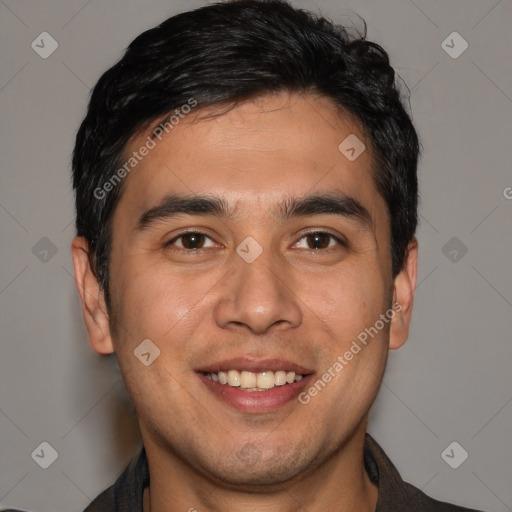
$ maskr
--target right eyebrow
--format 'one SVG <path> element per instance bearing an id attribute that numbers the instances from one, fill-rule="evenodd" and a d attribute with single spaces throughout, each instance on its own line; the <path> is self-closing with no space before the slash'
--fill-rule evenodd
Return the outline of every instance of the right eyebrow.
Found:
<path id="1" fill-rule="evenodd" d="M 143 230 L 158 221 L 167 220 L 181 214 L 194 215 L 206 215 L 226 217 L 230 216 L 233 212 L 225 200 L 217 197 L 207 196 L 193 196 L 178 194 L 174 194 L 163 198 L 159 204 L 145 211 L 138 220 L 137 227 L 138 230 Z"/>

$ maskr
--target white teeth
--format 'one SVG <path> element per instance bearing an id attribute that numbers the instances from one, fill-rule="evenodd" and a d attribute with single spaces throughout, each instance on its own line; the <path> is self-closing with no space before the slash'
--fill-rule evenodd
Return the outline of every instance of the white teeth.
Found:
<path id="1" fill-rule="evenodd" d="M 274 373 L 275 383 L 276 386 L 280 386 L 286 384 L 286 372 L 284 371 L 278 371 Z"/>
<path id="2" fill-rule="evenodd" d="M 303 375 L 297 374 L 292 371 L 287 372 L 283 370 L 275 371 L 266 371 L 258 373 L 248 372 L 250 371 L 227 370 L 229 371 L 220 371 L 217 373 L 204 373 L 207 378 L 224 385 L 226 384 L 233 387 L 239 387 L 246 391 L 263 391 L 287 384 L 291 384 L 299 381 L 303 379 Z"/>
<path id="3" fill-rule="evenodd" d="M 228 373 L 228 384 L 231 386 L 236 387 L 240 386 L 240 373 L 236 370 L 229 370 Z"/>
<path id="4" fill-rule="evenodd" d="M 257 375 L 251 372 L 246 371 L 242 371 L 240 374 L 240 387 L 244 389 L 256 388 L 257 380 Z"/>
<path id="5" fill-rule="evenodd" d="M 265 389 L 269 389 L 273 388 L 275 384 L 274 373 L 275 372 L 270 371 L 266 372 L 258 373 L 257 380 L 257 387 Z"/>

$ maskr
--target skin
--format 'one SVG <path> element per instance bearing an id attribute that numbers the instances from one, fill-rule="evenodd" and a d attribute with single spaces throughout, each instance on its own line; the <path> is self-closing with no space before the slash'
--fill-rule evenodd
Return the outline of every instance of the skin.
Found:
<path id="1" fill-rule="evenodd" d="M 157 512 L 196 509 L 201 511 L 308 510 L 374 511 L 379 491 L 369 480 L 363 465 L 363 450 L 368 414 L 381 383 L 389 349 L 398 349 L 407 339 L 417 274 L 417 242 L 412 239 L 404 269 L 393 279 L 391 272 L 390 223 L 385 202 L 375 188 L 371 169 L 373 158 L 370 142 L 353 119 L 337 110 L 328 98 L 281 92 L 246 102 L 221 116 L 205 119 L 204 110 L 190 113 L 137 166 L 123 181 L 123 194 L 114 215 L 110 272 L 111 316 L 106 311 L 103 292 L 89 265 L 87 240 L 77 236 L 71 245 L 80 299 L 92 349 L 102 354 L 116 352 L 124 380 L 136 407 L 142 437 L 148 456 L 151 484 L 145 495 L 145 511 Z M 243 355 L 289 359 L 315 371 L 318 378 L 347 350 L 359 334 L 397 302 L 402 309 L 307 406 L 295 400 L 271 413 L 245 414 L 218 399 L 198 378 L 194 370 L 212 362 Z M 326 214 L 280 220 L 277 206 L 282 199 L 338 190 L 358 200 L 370 212 L 373 227 L 363 225 L 352 218 Z M 145 230 L 135 229 L 140 216 L 171 193 L 207 194 L 224 198 L 235 210 L 232 216 L 183 215 L 154 223 Z M 162 354 L 149 366 L 142 365 L 132 352 L 147 337 L 158 346 Z M 250 265 L 236 253 L 237 246 L 249 235 L 261 245 L 263 253 Z M 355 134 L 367 147 L 352 163 L 337 148 L 349 134 Z M 173 240 L 184 230 L 193 228 L 207 235 L 202 248 L 179 252 L 191 238 Z M 327 232 L 347 239 L 348 248 L 329 238 L 319 249 L 307 234 L 311 232 Z M 151 128 L 137 135 L 127 147 L 127 155 L 141 146 Z"/>

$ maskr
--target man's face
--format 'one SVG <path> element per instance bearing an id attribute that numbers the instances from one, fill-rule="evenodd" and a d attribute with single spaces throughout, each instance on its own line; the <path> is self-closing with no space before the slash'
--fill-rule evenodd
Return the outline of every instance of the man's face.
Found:
<path id="1" fill-rule="evenodd" d="M 351 118 L 339 114 L 329 100 L 308 95 L 280 94 L 245 103 L 223 115 L 206 119 L 193 112 L 162 139 L 125 179 L 124 192 L 113 217 L 110 271 L 113 341 L 125 382 L 138 412 L 144 442 L 168 451 L 197 470 L 228 483 L 278 483 L 311 470 L 335 452 L 357 429 L 364 428 L 368 411 L 378 391 L 389 347 L 389 322 L 366 343 L 341 370 L 332 372 L 336 361 L 350 350 L 353 341 L 390 309 L 393 299 L 389 218 L 385 202 L 375 189 L 371 169 L 373 158 L 369 142 Z M 171 213 L 172 208 L 159 208 L 170 196 L 218 198 L 226 205 L 227 212 Z M 275 386 L 267 391 L 248 391 L 212 380 L 231 370 L 259 373 L 273 370 L 258 382 Z M 161 351 L 159 357 L 146 367 L 133 352 L 147 338 Z M 367 146 L 353 162 L 338 147 L 351 133 Z M 337 198 L 340 209 L 321 208 L 321 199 L 294 210 L 290 205 L 311 196 Z M 299 400 L 331 367 L 331 379 L 313 396 Z M 306 376 L 292 384 L 276 385 L 275 379 L 292 372 Z M 130 143 L 127 157 L 147 140 L 148 130 Z M 246 386 L 255 377 L 244 372 Z"/>

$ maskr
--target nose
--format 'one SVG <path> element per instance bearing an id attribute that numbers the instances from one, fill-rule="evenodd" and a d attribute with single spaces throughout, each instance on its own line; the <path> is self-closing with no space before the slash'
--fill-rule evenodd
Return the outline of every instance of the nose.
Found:
<path id="1" fill-rule="evenodd" d="M 248 263 L 236 255 L 233 270 L 227 277 L 226 284 L 215 308 L 214 314 L 216 323 L 220 328 L 227 329 L 241 328 L 248 329 L 255 334 L 265 334 L 272 328 L 286 329 L 300 326 L 302 319 L 302 314 L 300 306 L 300 300 L 293 290 L 293 282 L 289 274 L 269 251 L 264 251 L 253 263 Z"/>

